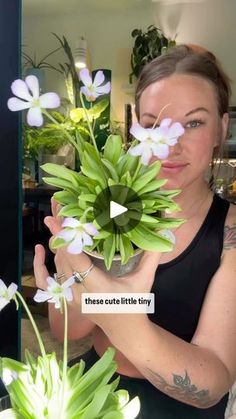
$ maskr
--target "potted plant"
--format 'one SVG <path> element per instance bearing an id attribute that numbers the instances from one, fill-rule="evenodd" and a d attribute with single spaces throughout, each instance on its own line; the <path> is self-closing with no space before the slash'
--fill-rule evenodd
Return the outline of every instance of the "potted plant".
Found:
<path id="1" fill-rule="evenodd" d="M 138 77 L 141 71 L 145 64 L 149 62 L 156 57 L 166 52 L 168 48 L 175 46 L 176 44 L 175 40 L 171 40 L 166 37 L 161 29 L 154 26 L 155 25 L 150 25 L 145 32 L 140 29 L 134 29 L 131 34 L 134 39 L 134 44 L 131 55 L 131 65 L 132 71 L 130 75 L 129 74 L 130 83 L 132 83 L 133 76 Z"/>
<path id="2" fill-rule="evenodd" d="M 74 278 L 69 278 L 62 286 L 52 278 L 47 277 L 48 286 L 46 291 L 38 290 L 34 298 L 35 302 L 47 301 L 59 309 L 64 317 L 64 342 L 63 359 L 58 361 L 55 352 L 47 354 L 37 326 L 24 299 L 17 289 L 17 285 L 12 282 L 8 288 L 0 279 L 0 311 L 11 301 L 15 301 L 17 309 L 22 304 L 30 320 L 38 342 L 41 353 L 36 359 L 27 349 L 25 353 L 25 363 L 6 357 L 0 357 L 0 376 L 9 395 L 9 403 L 4 396 L 0 415 L 0 419 L 125 419 L 134 419 L 138 414 L 140 407 L 139 399 L 136 397 L 130 401 L 128 391 L 117 388 L 119 381 L 119 377 L 111 381 L 117 367 L 117 363 L 113 360 L 115 352 L 114 348 L 108 348 L 102 357 L 87 371 L 85 362 L 83 360 L 69 368 L 67 364 L 67 338 L 68 322 L 67 303 L 72 301 L 72 289 Z"/>
<path id="3" fill-rule="evenodd" d="M 98 260 L 103 259 L 106 269 L 111 269 L 114 260 L 118 257 L 120 267 L 116 273 L 120 275 L 130 267 L 126 265 L 131 261 L 131 270 L 134 265 L 131 259 L 143 250 L 158 251 L 168 251 L 172 249 L 174 244 L 174 238 L 169 229 L 179 226 L 184 220 L 162 217 L 162 211 L 178 211 L 178 206 L 173 199 L 180 191 L 162 189 L 167 179 L 157 179 L 161 164 L 160 159 L 168 157 L 169 145 L 175 145 L 179 137 L 185 131 L 179 122 L 174 123 L 169 119 L 165 119 L 159 122 L 160 126 L 146 129 L 142 127 L 137 123 L 130 128 L 134 139 L 128 152 L 124 149 L 121 137 L 117 135 L 111 135 L 107 138 L 104 148 L 99 152 L 93 130 L 93 116 L 97 110 L 93 102 L 97 97 L 107 93 L 110 88 L 110 83 L 103 84 L 104 80 L 103 72 L 99 71 L 93 81 L 87 69 L 82 69 L 79 74 L 83 84 L 80 93 L 82 108 L 76 109 L 73 114 L 84 115 L 87 121 L 86 138 L 82 135 L 83 129 L 76 130 L 75 139 L 63 125 L 57 124 L 66 136 L 75 147 L 79 155 L 81 164 L 79 170 L 74 170 L 55 164 L 46 164 L 41 167 L 50 177 L 43 178 L 46 183 L 62 189 L 54 193 L 54 199 L 62 205 L 59 214 L 65 218 L 62 226 L 62 230 L 54 239 L 52 245 L 57 248 L 65 245 L 70 253 L 79 253 L 83 250 L 93 254 Z M 59 98 L 51 93 L 47 93 L 47 101 L 44 95 L 38 97 L 37 102 L 38 109 L 33 108 L 30 100 L 27 104 L 22 105 L 22 110 L 29 106 L 28 123 L 37 125 L 40 112 L 51 117 L 45 109 L 46 105 L 51 107 L 59 105 Z M 34 95 L 38 92 L 38 83 L 36 78 L 24 81 L 18 80 L 13 83 L 12 90 L 18 97 L 9 99 L 8 106 L 11 110 L 19 110 L 22 102 L 21 86 L 23 82 L 26 89 L 30 85 Z M 109 216 L 109 207 L 112 201 L 126 209 L 127 214 L 123 214 L 112 221 Z M 84 106 L 84 96 L 92 102 L 89 110 Z M 149 161 L 153 155 L 159 159 L 149 165 Z M 129 217 L 131 228 L 127 228 L 127 216 Z"/>
<path id="4" fill-rule="evenodd" d="M 58 47 L 45 55 L 41 59 L 37 59 L 36 53 L 35 52 L 33 57 L 23 51 L 22 54 L 24 60 L 23 67 L 25 70 L 25 74 L 28 75 L 34 75 L 38 78 L 40 87 L 44 89 L 45 79 L 45 74 L 44 70 L 49 69 L 62 73 L 62 70 L 56 67 L 48 62 L 47 59 L 48 58 L 56 52 L 62 48 Z"/>

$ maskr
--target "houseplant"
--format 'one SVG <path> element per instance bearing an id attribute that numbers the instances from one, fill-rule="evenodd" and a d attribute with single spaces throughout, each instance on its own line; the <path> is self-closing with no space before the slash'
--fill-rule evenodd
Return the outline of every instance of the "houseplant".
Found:
<path id="1" fill-rule="evenodd" d="M 23 68 L 25 71 L 26 75 L 34 75 L 39 79 L 41 88 L 44 86 L 45 80 L 45 75 L 44 70 L 47 69 L 53 70 L 62 73 L 62 70 L 56 67 L 47 61 L 48 58 L 56 52 L 62 48 L 58 47 L 48 53 L 40 59 L 37 59 L 36 53 L 32 56 L 23 51 L 22 54 L 24 60 L 23 64 Z"/>
<path id="2" fill-rule="evenodd" d="M 166 37 L 161 29 L 158 28 L 153 25 L 149 25 L 146 31 L 142 31 L 141 29 L 134 29 L 131 34 L 134 39 L 134 44 L 131 55 L 131 65 L 132 71 L 129 77 L 131 84 L 133 76 L 138 77 L 141 71 L 145 64 L 151 61 L 151 60 L 167 51 L 167 49 L 176 45 L 175 40 L 171 40 Z"/>
<path id="3" fill-rule="evenodd" d="M 179 136 L 183 134 L 184 130 L 180 123 L 172 123 L 171 119 L 167 118 L 161 121 L 160 125 L 156 128 L 157 121 L 152 128 L 145 129 L 137 123 L 131 127 L 131 132 L 135 139 L 128 152 L 123 148 L 122 139 L 116 135 L 110 135 L 107 139 L 103 150 L 98 150 L 93 130 L 93 115 L 96 111 L 96 104 L 93 108 L 93 102 L 95 98 L 107 92 L 110 88 L 109 83 L 103 85 L 104 77 L 101 71 L 97 73 L 93 81 L 87 69 L 80 71 L 80 77 L 84 85 L 81 89 L 80 94 L 82 108 L 76 109 L 74 113 L 85 115 L 87 122 L 87 131 L 90 137 L 85 140 L 81 130 L 76 130 L 74 139 L 69 131 L 59 124 L 65 135 L 78 151 L 81 163 L 79 172 L 54 164 L 46 164 L 41 168 L 51 176 L 44 179 L 46 183 L 57 187 L 61 190 L 54 193 L 54 199 L 62 205 L 59 214 L 65 218 L 62 229 L 53 240 L 52 246 L 56 248 L 67 245 L 70 253 L 79 253 L 83 250 L 93 252 L 104 259 L 105 267 L 109 270 L 117 253 L 123 266 L 135 255 L 135 248 L 153 251 L 168 251 L 172 249 L 174 244 L 174 237 L 167 230 L 178 226 L 184 221 L 179 219 L 163 218 L 161 211 L 178 211 L 178 205 L 174 202 L 173 197 L 178 194 L 179 190 L 166 190 L 160 189 L 167 183 L 165 179 L 156 179 L 161 166 L 160 160 L 168 156 L 169 146 L 176 144 Z M 59 106 L 59 97 L 51 92 L 40 96 L 29 96 L 28 89 L 30 85 L 32 92 L 38 91 L 38 84 L 37 79 L 32 77 L 26 81 L 18 80 L 12 84 L 12 91 L 17 97 L 9 99 L 8 106 L 11 110 L 29 109 L 27 119 L 29 124 L 38 126 L 43 120 L 42 114 L 51 117 L 45 108 Z M 133 224 L 131 230 L 126 228 L 127 220 L 122 216 L 115 220 L 110 220 L 106 211 L 112 200 L 127 208 L 127 215 Z M 91 102 L 91 109 L 87 110 L 84 104 L 83 95 Z M 160 158 L 148 166 L 152 156 Z"/>
<path id="4" fill-rule="evenodd" d="M 71 287 L 74 282 L 73 276 L 61 285 L 52 278 L 47 277 L 48 286 L 46 291 L 38 290 L 34 298 L 35 302 L 47 301 L 55 305 L 64 315 L 64 342 L 63 361 L 58 361 L 55 353 L 47 354 L 36 324 L 24 299 L 17 289 L 17 285 L 12 282 L 8 288 L 0 279 L 0 310 L 13 300 L 16 304 L 17 310 L 21 302 L 29 317 L 37 339 L 41 353 L 37 358 L 33 357 L 30 351 L 26 350 L 24 363 L 4 356 L 0 358 L 0 376 L 5 385 L 10 398 L 11 408 L 0 412 L 0 419 L 126 419 L 134 419 L 139 411 L 139 399 L 136 397 L 129 402 L 128 392 L 124 390 L 116 390 L 119 382 L 119 377 L 112 381 L 110 381 L 117 367 L 113 359 L 115 350 L 109 347 L 104 354 L 86 373 L 85 370 L 86 365 L 82 360 L 71 367 L 67 367 L 67 340 L 68 322 L 67 303 L 73 300 Z"/>

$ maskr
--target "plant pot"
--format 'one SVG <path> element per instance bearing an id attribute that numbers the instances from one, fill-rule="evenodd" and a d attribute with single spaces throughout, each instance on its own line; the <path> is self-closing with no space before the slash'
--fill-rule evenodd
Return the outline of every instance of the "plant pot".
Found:
<path id="1" fill-rule="evenodd" d="M 90 252 L 84 250 L 84 251 L 91 259 L 94 265 L 96 266 L 105 272 L 109 273 L 112 276 L 117 278 L 127 274 L 133 271 L 134 269 L 138 264 L 143 254 L 143 250 L 139 249 L 136 249 L 133 256 L 131 256 L 127 263 L 123 265 L 121 263 L 121 256 L 118 254 L 114 256 L 112 264 L 110 270 L 107 269 L 105 265 L 103 256 L 97 252 L 95 251 Z"/>

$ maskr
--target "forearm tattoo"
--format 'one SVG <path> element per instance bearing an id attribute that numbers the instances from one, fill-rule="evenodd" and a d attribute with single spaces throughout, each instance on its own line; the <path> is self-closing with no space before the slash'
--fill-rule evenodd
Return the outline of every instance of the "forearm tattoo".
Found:
<path id="1" fill-rule="evenodd" d="M 228 250 L 234 248 L 236 248 L 236 224 L 234 224 L 230 226 L 226 225 L 224 229 L 224 250 Z"/>
<path id="2" fill-rule="evenodd" d="M 183 378 L 181 375 L 173 374 L 173 384 L 169 383 L 159 374 L 155 372 L 148 368 L 149 377 L 148 378 L 151 383 L 160 390 L 166 394 L 182 402 L 189 404 L 202 408 L 211 406 L 218 401 L 210 398 L 209 390 L 205 389 L 199 390 L 196 385 L 192 384 L 189 376 L 186 370 Z"/>

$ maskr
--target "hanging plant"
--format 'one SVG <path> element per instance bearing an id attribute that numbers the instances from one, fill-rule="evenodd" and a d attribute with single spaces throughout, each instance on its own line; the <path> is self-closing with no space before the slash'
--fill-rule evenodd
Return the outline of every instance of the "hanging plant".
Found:
<path id="1" fill-rule="evenodd" d="M 131 65 L 132 71 L 129 77 L 131 84 L 133 76 L 138 77 L 145 64 L 151 61 L 155 58 L 166 52 L 168 48 L 175 46 L 176 44 L 175 40 L 171 40 L 166 37 L 161 29 L 154 26 L 155 25 L 150 25 L 145 33 L 140 29 L 134 29 L 131 34 L 135 40 L 131 56 Z"/>

